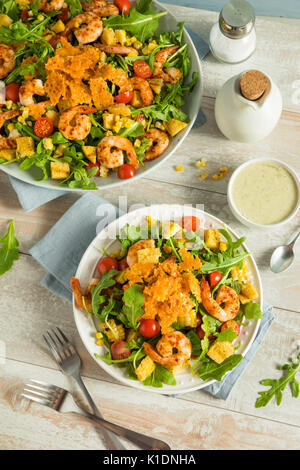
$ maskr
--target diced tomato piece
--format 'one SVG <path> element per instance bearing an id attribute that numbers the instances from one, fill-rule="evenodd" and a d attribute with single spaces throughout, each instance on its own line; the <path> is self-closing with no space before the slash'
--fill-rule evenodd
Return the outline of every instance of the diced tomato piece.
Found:
<path id="1" fill-rule="evenodd" d="M 139 77 L 144 78 L 142 79 L 150 78 L 152 75 L 152 70 L 150 66 L 146 61 L 142 60 L 136 60 L 133 65 L 134 73 Z"/>
<path id="2" fill-rule="evenodd" d="M 29 13 L 27 9 L 25 9 L 21 11 L 21 20 L 24 24 L 28 23 L 27 19 L 29 18 Z"/>
<path id="3" fill-rule="evenodd" d="M 137 122 L 141 122 L 145 120 L 145 115 L 142 113 L 141 113 L 137 116 L 136 120 Z"/>
<path id="4" fill-rule="evenodd" d="M 58 16 L 58 19 L 62 21 L 63 23 L 67 23 L 71 17 L 70 8 L 68 7 L 64 7 L 66 8 L 61 8 L 61 12 Z"/>
<path id="5" fill-rule="evenodd" d="M 54 129 L 54 127 L 53 123 L 50 118 L 45 117 L 42 117 L 38 118 L 34 125 L 34 131 L 37 136 L 37 137 L 42 138 L 48 137 L 53 133 Z"/>
<path id="6" fill-rule="evenodd" d="M 200 229 L 201 225 L 201 220 L 198 218 L 194 216 L 186 216 L 182 217 L 182 226 L 185 230 L 189 232 L 193 231 L 194 232 Z"/>

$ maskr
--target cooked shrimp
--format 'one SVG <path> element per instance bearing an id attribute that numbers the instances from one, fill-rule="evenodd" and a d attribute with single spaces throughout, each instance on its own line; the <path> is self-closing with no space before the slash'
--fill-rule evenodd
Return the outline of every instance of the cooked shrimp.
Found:
<path id="1" fill-rule="evenodd" d="M 130 54 L 138 55 L 138 51 L 135 48 L 126 46 L 116 45 L 109 45 L 97 43 L 97 44 L 93 45 L 98 48 L 102 51 L 109 54 L 129 55 Z"/>
<path id="2" fill-rule="evenodd" d="M 207 281 L 203 277 L 200 284 L 202 301 L 204 307 L 210 315 L 216 318 L 222 322 L 228 321 L 234 319 L 237 315 L 239 311 L 240 306 L 240 302 L 237 293 L 231 288 L 229 286 L 223 285 L 219 288 L 217 293 L 216 300 L 212 298 L 210 287 Z M 224 304 L 223 308 L 220 304 Z"/>
<path id="3" fill-rule="evenodd" d="M 64 0 L 41 0 L 40 5 L 40 10 L 44 11 L 45 13 L 49 13 L 54 11 L 58 11 L 62 9 L 64 4 Z"/>
<path id="4" fill-rule="evenodd" d="M 66 110 L 61 114 L 58 125 L 59 130 L 65 138 L 72 140 L 76 140 L 80 141 L 85 139 L 90 132 L 91 124 L 91 118 L 85 114 L 94 113 L 96 109 L 83 105 L 70 108 Z"/>
<path id="5" fill-rule="evenodd" d="M 20 115 L 23 112 L 20 110 L 11 110 L 9 111 L 5 111 L 7 112 L 0 113 L 0 130 L 3 125 L 4 125 L 5 121 L 12 119 Z"/>
<path id="6" fill-rule="evenodd" d="M 131 164 L 135 169 L 138 168 L 139 164 L 134 148 L 130 140 L 124 137 L 120 136 L 105 136 L 100 142 L 97 147 L 97 159 L 99 163 L 108 168 L 116 168 L 124 164 L 124 155 L 123 151 L 127 153 L 127 157 Z"/>
<path id="7" fill-rule="evenodd" d="M 140 93 L 142 101 L 144 106 L 150 106 L 152 103 L 154 98 L 152 90 L 149 84 L 145 79 L 135 76 L 130 79 L 130 82 L 134 90 L 138 90 Z"/>
<path id="8" fill-rule="evenodd" d="M 145 240 L 141 240 L 135 243 L 129 248 L 127 256 L 127 263 L 129 267 L 130 267 L 137 263 L 138 261 L 137 252 L 143 249 L 150 248 L 150 249 L 155 248 L 155 243 L 154 239 L 147 239 Z"/>
<path id="9" fill-rule="evenodd" d="M 105 80 L 108 80 L 117 86 L 120 87 L 120 92 L 126 91 L 130 89 L 131 89 L 131 85 L 126 73 L 123 69 L 114 67 L 110 64 L 100 64 L 99 69 L 98 67 L 97 75 L 98 75 Z"/>
<path id="10" fill-rule="evenodd" d="M 72 277 L 70 281 L 71 288 L 73 292 L 74 297 L 76 306 L 86 311 L 91 312 L 92 312 L 91 301 L 89 296 L 85 295 L 82 294 L 80 283 L 79 279 Z"/>
<path id="11" fill-rule="evenodd" d="M 82 2 L 83 9 L 86 11 L 90 11 L 97 15 L 101 17 L 114 16 L 115 16 L 119 15 L 119 11 L 118 7 L 111 2 L 108 2 L 104 0 L 92 0 L 88 3 L 89 2 Z"/>
<path id="12" fill-rule="evenodd" d="M 14 57 L 15 52 L 13 48 L 9 46 L 2 44 L 0 44 L 0 79 L 2 79 L 6 78 L 11 71 L 15 68 L 15 62 L 16 64 Z"/>
<path id="13" fill-rule="evenodd" d="M 183 364 L 190 359 L 192 349 L 190 340 L 180 331 L 175 331 L 170 333 L 164 334 L 156 344 L 156 351 L 149 343 L 145 342 L 144 347 L 145 352 L 153 361 L 158 363 L 162 365 L 171 366 L 171 367 Z"/>
<path id="14" fill-rule="evenodd" d="M 89 12 L 85 12 L 78 15 L 73 18 L 67 23 L 65 28 L 64 35 L 68 36 L 73 31 L 76 38 L 80 44 L 87 44 L 95 41 L 101 36 L 103 29 L 102 21 L 98 16 L 93 13 Z"/>
<path id="15" fill-rule="evenodd" d="M 34 102 L 33 95 L 35 95 L 44 96 L 45 94 L 44 88 L 42 80 L 38 79 L 34 79 L 27 81 L 22 85 L 21 86 L 19 90 L 19 95 L 20 103 L 24 106 L 28 106 L 35 103 Z"/>
<path id="16" fill-rule="evenodd" d="M 179 46 L 175 45 L 162 49 L 155 54 L 154 68 L 153 77 L 163 78 L 164 81 L 168 83 L 175 83 L 181 78 L 182 74 L 180 70 L 174 67 L 166 68 L 168 69 L 163 70 L 163 67 L 169 56 L 175 53 Z"/>
<path id="17" fill-rule="evenodd" d="M 169 138 L 167 133 L 155 128 L 150 128 L 148 132 L 147 131 L 144 137 L 150 141 L 148 149 L 145 155 L 145 160 L 148 161 L 155 159 L 161 155 L 168 148 L 169 144 Z"/>

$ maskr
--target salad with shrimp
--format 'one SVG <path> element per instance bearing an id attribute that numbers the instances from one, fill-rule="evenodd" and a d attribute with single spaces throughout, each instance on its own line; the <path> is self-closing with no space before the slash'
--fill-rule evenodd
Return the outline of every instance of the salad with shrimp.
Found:
<path id="1" fill-rule="evenodd" d="M 176 375 L 188 371 L 203 381 L 213 379 L 221 381 L 226 373 L 236 367 L 243 357 L 238 351 L 241 328 L 247 328 L 248 320 L 262 318 L 262 312 L 257 302 L 258 294 L 251 282 L 247 265 L 248 252 L 242 247 L 245 237 L 234 241 L 226 229 L 203 229 L 199 217 L 185 216 L 179 221 L 164 222 L 153 220 L 149 216 L 138 226 L 125 225 L 117 237 L 121 249 L 100 259 L 97 266 L 97 274 L 90 281 L 84 292 L 78 278 L 72 277 L 71 282 L 75 305 L 93 317 L 97 330 L 95 334 L 95 355 L 110 365 L 124 368 L 124 372 L 130 379 L 141 381 L 145 386 L 163 387 L 163 384 L 176 385 Z"/>
<path id="2" fill-rule="evenodd" d="M 179 23 L 177 31 L 158 33 L 159 19 L 168 13 L 151 10 L 152 0 L 139 0 L 133 7 L 129 0 L 115 0 L 111 2 L 104 0 L 9 0 L 0 4 L 0 78 L 2 85 L 2 95 L 0 118 L 0 163 L 6 165 L 17 161 L 21 170 L 35 169 L 37 180 L 53 179 L 71 188 L 98 189 L 94 177 L 106 178 L 115 171 L 120 179 L 129 179 L 148 162 L 160 157 L 168 149 L 171 139 L 188 126 L 189 117 L 182 109 L 186 94 L 191 93 L 198 79 L 198 73 L 194 72 L 189 83 L 190 65 L 188 45 L 183 42 L 184 23 Z"/>

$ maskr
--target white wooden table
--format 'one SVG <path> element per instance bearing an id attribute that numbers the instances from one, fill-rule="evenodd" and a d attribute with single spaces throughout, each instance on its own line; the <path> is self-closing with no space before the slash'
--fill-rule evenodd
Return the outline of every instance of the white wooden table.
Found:
<path id="1" fill-rule="evenodd" d="M 256 409 L 254 405 L 260 390 L 265 389 L 259 383 L 260 379 L 280 377 L 278 366 L 285 363 L 300 340 L 300 245 L 295 265 L 286 273 L 275 275 L 269 271 L 269 258 L 274 247 L 287 241 L 299 225 L 299 217 L 277 232 L 268 234 L 247 230 L 247 242 L 256 259 L 262 276 L 265 299 L 274 306 L 275 320 L 260 348 L 226 401 L 216 399 L 200 390 L 174 398 L 136 390 L 117 383 L 94 363 L 83 346 L 75 327 L 71 305 L 50 293 L 39 285 L 45 271 L 27 252 L 47 232 L 78 197 L 72 194 L 49 203 L 27 214 L 22 210 L 5 174 L 0 171 L 0 234 L 5 233 L 9 219 L 14 219 L 16 232 L 20 242 L 21 256 L 10 271 L 0 278 L 0 340 L 6 344 L 6 361 L 0 367 L 0 449 L 103 449 L 103 443 L 93 425 L 84 419 L 58 415 L 55 411 L 33 404 L 28 409 L 15 405 L 15 391 L 25 379 L 34 378 L 70 388 L 70 383 L 58 370 L 43 343 L 41 336 L 49 328 L 59 325 L 78 347 L 84 365 L 83 373 L 86 384 L 107 419 L 168 441 L 173 449 L 300 449 L 300 413 L 299 400 L 292 398 L 288 389 L 279 408 L 273 402 L 264 408 Z M 247 63 L 233 66 L 219 64 L 210 55 L 203 61 L 204 85 L 203 109 L 208 121 L 198 129 L 192 131 L 176 154 L 157 170 L 135 183 L 101 193 L 108 201 L 118 205 L 118 195 L 127 195 L 129 204 L 177 203 L 204 204 L 205 210 L 223 219 L 242 235 L 246 229 L 233 219 L 226 202 L 226 189 L 229 176 L 236 167 L 248 159 L 263 156 L 278 158 L 290 164 L 300 173 L 300 93 L 294 88 L 296 80 L 300 80 L 300 20 L 293 19 L 258 17 L 257 22 L 258 43 L 256 52 Z M 272 76 L 283 94 L 284 110 L 276 130 L 266 139 L 254 145 L 244 145 L 227 141 L 217 129 L 214 118 L 214 99 L 217 90 L 226 79 L 239 72 L 254 67 L 264 70 Z M 207 40 L 210 28 L 217 18 L 217 13 L 174 6 L 168 6 L 180 21 L 184 20 Z M 228 167 L 228 176 L 222 180 L 208 179 L 200 183 L 194 163 L 202 156 L 208 159 L 206 171 L 212 175 L 224 166 Z M 183 165 L 183 171 L 179 173 L 174 170 L 177 164 Z"/>

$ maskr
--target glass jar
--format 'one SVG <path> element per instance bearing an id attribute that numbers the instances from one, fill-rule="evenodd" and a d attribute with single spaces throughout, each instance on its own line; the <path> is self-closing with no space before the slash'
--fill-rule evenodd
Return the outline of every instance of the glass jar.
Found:
<path id="1" fill-rule="evenodd" d="M 235 63 L 240 63 L 248 59 L 253 53 L 256 47 L 255 14 L 253 7 L 249 3 L 244 0 L 232 0 L 224 6 L 219 16 L 219 21 L 214 24 L 210 32 L 209 45 L 212 53 L 216 59 L 222 62 L 234 64 Z"/>

